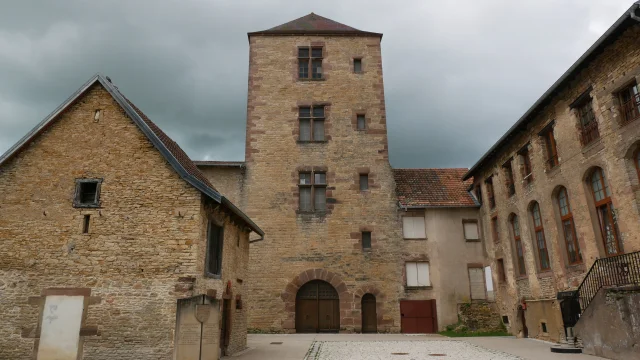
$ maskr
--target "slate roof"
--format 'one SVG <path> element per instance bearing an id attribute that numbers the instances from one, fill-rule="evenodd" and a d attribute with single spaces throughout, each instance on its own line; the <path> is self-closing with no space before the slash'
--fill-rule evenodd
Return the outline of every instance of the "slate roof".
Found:
<path id="1" fill-rule="evenodd" d="M 248 33 L 249 37 L 255 35 L 299 35 L 303 34 L 310 35 L 345 35 L 382 37 L 382 34 L 359 30 L 349 26 L 321 16 L 311 12 L 310 14 L 272 28 L 266 30 Z"/>
<path id="2" fill-rule="evenodd" d="M 469 169 L 463 168 L 458 168 L 434 169 L 393 169 L 394 176 L 396 184 L 396 195 L 402 207 L 417 208 L 444 207 L 478 207 L 479 205 L 475 200 L 468 190 L 472 183 L 472 180 L 463 181 L 462 178 Z"/>
<path id="3" fill-rule="evenodd" d="M 214 201 L 223 205 L 245 221 L 248 227 L 263 237 L 264 232 L 250 219 L 232 203 L 217 191 L 182 149 L 138 108 L 134 104 L 121 94 L 117 87 L 98 73 L 82 86 L 63 103 L 37 125 L 19 141 L 0 157 L 0 166 L 20 152 L 23 148 L 27 146 L 39 135 L 48 129 L 63 112 L 71 106 L 90 88 L 96 84 L 102 85 L 122 108 L 128 116 L 132 120 L 163 156 L 173 168 L 184 180 Z"/>

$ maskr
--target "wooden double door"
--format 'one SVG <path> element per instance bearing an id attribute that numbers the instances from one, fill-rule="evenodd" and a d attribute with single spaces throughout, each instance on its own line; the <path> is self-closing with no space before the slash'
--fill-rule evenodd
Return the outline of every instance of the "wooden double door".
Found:
<path id="1" fill-rule="evenodd" d="M 319 280 L 314 280 L 303 285 L 298 291 L 296 298 L 296 333 L 338 332 L 340 327 L 339 314 L 339 299 L 337 291 L 329 283 Z"/>
<path id="2" fill-rule="evenodd" d="M 436 300 L 400 300 L 401 322 L 401 333 L 436 333 L 438 329 L 437 322 Z"/>

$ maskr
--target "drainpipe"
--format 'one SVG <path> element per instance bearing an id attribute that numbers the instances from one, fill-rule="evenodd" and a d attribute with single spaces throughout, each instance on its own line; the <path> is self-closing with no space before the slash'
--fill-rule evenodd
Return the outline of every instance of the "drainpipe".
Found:
<path id="1" fill-rule="evenodd" d="M 640 22 L 640 16 L 636 15 L 636 11 L 639 7 L 640 9 L 640 1 L 637 1 L 634 5 L 630 11 L 630 14 L 629 14 L 631 18 L 639 22 Z"/>

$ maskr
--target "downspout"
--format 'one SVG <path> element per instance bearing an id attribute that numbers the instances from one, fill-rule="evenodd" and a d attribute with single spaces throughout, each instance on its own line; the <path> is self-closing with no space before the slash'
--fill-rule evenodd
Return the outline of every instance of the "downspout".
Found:
<path id="1" fill-rule="evenodd" d="M 636 11 L 639 7 L 640 9 L 640 1 L 637 1 L 634 5 L 630 10 L 629 14 L 631 18 L 639 22 L 640 22 L 640 18 L 637 14 L 636 16 Z"/>

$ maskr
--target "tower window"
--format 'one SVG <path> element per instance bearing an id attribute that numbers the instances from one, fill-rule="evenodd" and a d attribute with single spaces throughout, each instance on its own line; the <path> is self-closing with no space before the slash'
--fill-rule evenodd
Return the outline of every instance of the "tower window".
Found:
<path id="1" fill-rule="evenodd" d="M 223 242 L 223 227 L 217 225 L 210 221 L 208 227 L 207 251 L 206 260 L 206 273 L 209 275 L 221 275 Z"/>
<path id="2" fill-rule="evenodd" d="M 326 177 L 326 173 L 322 172 L 301 172 L 299 175 L 299 210 L 307 212 L 318 211 L 326 211 L 326 190 L 327 184 Z"/>
<path id="3" fill-rule="evenodd" d="M 303 107 L 299 107 L 299 141 L 305 142 L 318 141 L 325 141 L 325 126 L 324 122 L 325 118 L 325 109 L 323 105 L 319 106 Z"/>
<path id="4" fill-rule="evenodd" d="M 365 191 L 369 189 L 369 183 L 368 185 L 369 179 L 368 174 L 360 174 L 359 177 L 359 181 L 360 191 Z"/>
<path id="5" fill-rule="evenodd" d="M 90 215 L 84 215 L 83 220 L 83 228 L 82 233 L 86 234 L 89 233 L 90 219 Z"/>
<path id="6" fill-rule="evenodd" d="M 357 117 L 357 130 L 365 130 L 366 128 L 366 119 L 364 114 L 358 114 Z"/>
<path id="7" fill-rule="evenodd" d="M 309 79 L 310 77 L 313 79 L 322 79 L 323 70 L 322 72 L 323 47 L 300 47 L 298 50 L 298 71 L 299 79 Z"/>
<path id="8" fill-rule="evenodd" d="M 362 59 L 357 58 L 353 60 L 354 62 L 354 73 L 362 73 Z"/>
<path id="9" fill-rule="evenodd" d="M 365 249 L 370 249 L 371 247 L 371 232 L 367 231 L 363 231 L 365 232 L 362 232 L 362 248 Z"/>

